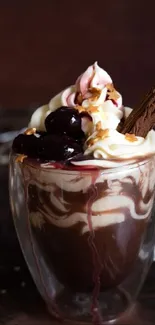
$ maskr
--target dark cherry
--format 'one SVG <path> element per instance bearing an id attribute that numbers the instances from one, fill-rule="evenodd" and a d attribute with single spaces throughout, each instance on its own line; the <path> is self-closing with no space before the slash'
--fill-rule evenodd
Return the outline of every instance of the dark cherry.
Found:
<path id="1" fill-rule="evenodd" d="M 65 135 L 58 135 L 50 134 L 52 135 L 47 135 L 41 138 L 41 140 L 39 144 L 39 150 L 38 154 L 39 158 L 44 159 L 42 160 L 47 160 L 64 161 L 69 159 L 83 152 L 82 147 L 82 146 L 73 139 Z"/>
<path id="2" fill-rule="evenodd" d="M 30 135 L 20 134 L 14 139 L 12 147 L 15 152 L 21 154 L 26 154 L 30 156 L 31 157 L 37 157 L 38 155 L 38 148 L 40 137 L 40 135 Z"/>
<path id="3" fill-rule="evenodd" d="M 82 144 L 79 143 L 75 140 L 65 135 L 50 135 L 46 133 L 46 136 L 45 134 L 41 135 L 40 134 L 30 135 L 21 134 L 17 136 L 13 142 L 13 146 L 12 147 L 13 149 L 16 153 L 23 154 L 27 155 L 32 158 L 39 158 L 43 160 L 49 160 L 62 161 L 67 160 L 83 152 L 82 148 Z"/>
<path id="4" fill-rule="evenodd" d="M 64 106 L 59 108 L 55 111 L 50 113 L 45 120 L 45 125 L 46 129 L 49 134 L 65 134 L 69 136 L 69 137 L 78 138 L 83 137 L 83 132 L 81 129 L 81 117 L 79 113 L 76 109 Z"/>

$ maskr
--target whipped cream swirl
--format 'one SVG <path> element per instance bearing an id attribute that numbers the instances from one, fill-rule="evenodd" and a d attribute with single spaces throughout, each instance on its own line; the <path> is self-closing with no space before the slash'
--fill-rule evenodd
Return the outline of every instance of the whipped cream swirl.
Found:
<path id="1" fill-rule="evenodd" d="M 155 177 L 154 158 L 144 163 L 137 165 L 131 168 L 118 168 L 116 174 L 115 169 L 108 173 L 101 170 L 93 172 L 70 171 L 62 170 L 60 171 L 55 169 L 51 170 L 44 168 L 39 169 L 34 165 L 22 165 L 22 171 L 28 188 L 27 191 L 29 193 L 30 199 L 35 200 L 35 204 L 30 212 L 30 218 L 36 220 L 45 220 L 53 224 L 58 227 L 65 228 L 71 227 L 77 224 L 81 223 L 81 230 L 82 234 L 90 231 L 90 227 L 88 217 L 88 202 L 92 202 L 91 207 L 91 220 L 93 229 L 95 230 L 115 224 L 124 222 L 128 219 L 140 220 L 147 219 L 150 215 L 154 198 L 154 181 Z M 92 178 L 94 181 L 94 186 L 92 183 Z M 34 189 L 34 193 L 30 191 Z"/>
<path id="2" fill-rule="evenodd" d="M 75 108 L 79 106 L 89 112 L 91 116 L 93 121 L 93 125 L 100 121 L 102 128 L 111 127 L 115 129 L 119 123 L 123 115 L 122 100 L 122 96 L 116 91 L 116 99 L 112 100 L 108 99 L 108 90 L 107 85 L 112 85 L 112 80 L 110 76 L 102 69 L 98 65 L 96 61 L 95 64 L 91 66 L 79 77 L 74 85 L 69 87 L 58 94 L 50 100 L 49 104 L 40 107 L 36 110 L 32 116 L 29 127 L 34 127 L 38 130 L 43 131 L 45 130 L 45 119 L 49 114 L 57 109 L 62 106 L 74 107 Z M 81 97 L 80 102 L 77 97 Z"/>
<path id="3" fill-rule="evenodd" d="M 120 159 L 124 161 L 128 159 L 133 159 L 155 153 L 155 133 L 153 130 L 149 132 L 146 138 L 140 137 L 135 137 L 122 134 L 117 131 L 117 127 L 123 116 L 125 118 L 129 115 L 131 110 L 122 106 L 122 97 L 119 92 L 115 90 L 112 80 L 106 71 L 100 68 L 96 61 L 93 65 L 89 66 L 85 72 L 79 76 L 75 84 L 62 91 L 50 100 L 49 104 L 39 107 L 32 116 L 29 126 L 41 131 L 45 131 L 45 119 L 50 113 L 62 106 L 72 107 L 85 112 L 89 113 L 92 119 L 92 123 L 83 119 L 82 124 L 82 128 L 86 135 L 86 141 L 84 145 L 84 156 L 90 155 L 94 158 L 90 161 L 86 160 L 72 162 L 76 165 L 97 165 L 103 167 L 114 167 L 121 163 L 116 161 L 116 159 Z M 98 136 L 98 130 L 101 135 L 105 129 L 106 131 L 106 136 Z"/>

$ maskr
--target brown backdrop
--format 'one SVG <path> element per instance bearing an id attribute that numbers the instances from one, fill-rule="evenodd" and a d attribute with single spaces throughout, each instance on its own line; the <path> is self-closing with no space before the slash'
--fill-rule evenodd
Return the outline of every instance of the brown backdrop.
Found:
<path id="1" fill-rule="evenodd" d="M 51 96 L 62 88 L 74 82 L 76 76 L 80 73 L 90 64 L 97 60 L 101 66 L 105 68 L 112 76 L 115 83 L 120 90 L 124 98 L 124 102 L 130 105 L 134 105 L 148 88 L 155 82 L 155 26 L 154 19 L 155 7 L 154 0 L 150 1 L 132 0 L 118 0 L 108 1 L 100 0 L 80 1 L 66 0 L 34 1 L 0 0 L 0 106 L 8 108 L 20 108 L 36 106 L 49 100 Z"/>

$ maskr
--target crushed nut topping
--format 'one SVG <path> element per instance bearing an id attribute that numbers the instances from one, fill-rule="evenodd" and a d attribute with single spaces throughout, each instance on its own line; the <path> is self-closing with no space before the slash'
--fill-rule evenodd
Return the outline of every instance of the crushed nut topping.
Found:
<path id="1" fill-rule="evenodd" d="M 109 129 L 103 129 L 105 130 L 101 129 L 97 132 L 96 136 L 101 139 L 103 139 L 109 135 Z"/>
<path id="2" fill-rule="evenodd" d="M 101 89 L 95 88 L 90 88 L 88 89 L 89 91 L 92 95 L 89 99 L 89 101 L 94 101 L 98 100 L 99 96 L 100 98 L 101 93 Z"/>
<path id="3" fill-rule="evenodd" d="M 125 135 L 125 139 L 131 142 L 133 142 L 138 141 L 137 136 L 136 138 L 135 134 L 131 134 L 127 133 Z"/>
<path id="4" fill-rule="evenodd" d="M 92 138 L 86 142 L 88 143 L 87 144 L 88 148 L 94 145 L 99 139 L 97 138 Z"/>
<path id="5" fill-rule="evenodd" d="M 80 112 L 78 113 L 84 112 L 91 113 L 89 114 L 93 113 L 97 113 L 98 111 L 98 107 L 97 106 L 93 106 L 91 105 L 87 108 L 83 107 L 79 105 L 76 105 L 75 108 L 76 109 Z"/>
<path id="6" fill-rule="evenodd" d="M 115 89 L 113 84 L 108 84 L 106 85 L 107 91 L 107 93 L 108 99 L 113 100 L 117 100 L 120 96 L 116 90 Z"/>
<path id="7" fill-rule="evenodd" d="M 78 113 L 84 112 L 87 110 L 83 107 L 79 105 L 76 105 L 75 108 L 76 109 L 80 112 Z"/>
<path id="8" fill-rule="evenodd" d="M 107 88 L 109 92 L 111 92 L 115 90 L 113 83 L 108 83 L 107 85 L 106 83 L 106 88 Z"/>
<path id="9" fill-rule="evenodd" d="M 93 88 L 89 88 L 88 90 L 93 96 L 94 98 L 94 96 L 99 98 L 101 94 L 102 90 L 98 88 L 92 87 Z"/>
<path id="10" fill-rule="evenodd" d="M 97 113 L 99 111 L 97 106 L 89 106 L 87 110 L 88 113 Z"/>
<path id="11" fill-rule="evenodd" d="M 99 131 L 100 130 L 102 125 L 101 126 L 101 121 L 100 121 L 96 123 L 96 130 Z"/>
<path id="12" fill-rule="evenodd" d="M 16 157 L 15 161 L 18 162 L 24 163 L 23 162 L 26 157 L 27 159 L 27 155 L 21 154 L 17 157 Z"/>
<path id="13" fill-rule="evenodd" d="M 31 135 L 36 133 L 36 128 L 29 128 L 23 133 L 26 135 Z"/>
<path id="14" fill-rule="evenodd" d="M 116 92 L 118 91 L 115 91 L 108 94 L 108 99 L 112 100 L 116 100 L 120 97 L 118 93 Z"/>
<path id="15" fill-rule="evenodd" d="M 89 147 L 95 144 L 97 141 L 102 140 L 107 137 L 109 136 L 109 129 L 100 129 L 97 133 L 95 138 L 92 138 L 87 141 L 87 143 L 88 147 Z"/>

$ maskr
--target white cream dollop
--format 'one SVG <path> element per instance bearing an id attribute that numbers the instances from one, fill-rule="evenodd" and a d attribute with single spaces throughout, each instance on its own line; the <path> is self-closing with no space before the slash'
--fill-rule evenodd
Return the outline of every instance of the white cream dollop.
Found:
<path id="1" fill-rule="evenodd" d="M 90 161 L 86 160 L 72 162 L 73 164 L 82 166 L 83 165 L 96 165 L 104 167 L 115 167 L 121 164 L 120 163 L 119 158 L 123 161 L 133 158 L 145 156 L 155 152 L 155 133 L 153 130 L 149 132 L 146 138 L 136 137 L 136 141 L 131 141 L 126 135 L 119 133 L 116 129 L 122 117 L 127 118 L 131 111 L 129 107 L 122 106 L 122 95 L 114 89 L 111 77 L 109 76 L 107 72 L 98 66 L 97 62 L 90 66 L 85 72 L 79 76 L 75 84 L 62 91 L 50 100 L 49 104 L 39 107 L 32 115 L 29 127 L 34 127 L 40 131 L 45 131 L 45 119 L 50 113 L 62 106 L 74 107 L 74 108 L 83 110 L 87 112 L 91 115 L 92 121 L 82 118 L 82 127 L 87 139 L 84 145 L 84 156 L 90 155 L 94 158 Z M 89 145 L 89 140 L 95 139 L 97 134 L 97 124 L 99 124 L 99 128 L 103 130 L 108 129 L 108 137 L 100 138 L 93 144 Z"/>
<path id="2" fill-rule="evenodd" d="M 93 121 L 93 125 L 100 121 L 103 128 L 108 127 L 116 128 L 119 122 L 123 115 L 122 101 L 122 97 L 117 91 L 118 97 L 115 101 L 107 99 L 108 90 L 106 86 L 108 84 L 112 84 L 112 80 L 106 71 L 102 69 L 98 66 L 96 61 L 92 66 L 88 67 L 88 68 L 77 80 L 75 84 L 62 91 L 50 100 L 49 104 L 43 106 L 38 108 L 33 114 L 30 122 L 29 127 L 34 127 L 41 131 L 45 131 L 45 120 L 47 116 L 58 108 L 62 106 L 76 107 L 77 105 L 76 98 L 79 93 L 82 95 L 82 101 L 79 105 L 87 111 L 88 109 Z M 91 89 L 95 89 L 100 91 L 100 93 L 97 97 L 93 97 L 90 91 Z M 92 106 L 97 108 L 97 113 L 89 110 Z"/>
<path id="3" fill-rule="evenodd" d="M 115 130 L 109 128 L 109 132 L 108 136 L 103 139 L 101 139 L 94 143 L 91 147 L 87 147 L 85 151 L 85 155 L 89 155 L 93 153 L 94 158 L 101 159 L 112 159 L 116 158 L 125 159 L 144 156 L 147 155 L 152 152 L 155 142 L 155 133 L 152 129 L 145 138 L 141 137 L 135 137 L 135 141 L 132 141 L 132 137 L 130 140 L 126 135 L 120 133 Z M 95 137 L 95 133 L 90 139 L 91 138 Z"/>

